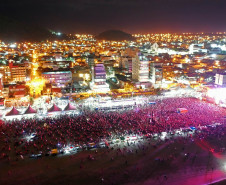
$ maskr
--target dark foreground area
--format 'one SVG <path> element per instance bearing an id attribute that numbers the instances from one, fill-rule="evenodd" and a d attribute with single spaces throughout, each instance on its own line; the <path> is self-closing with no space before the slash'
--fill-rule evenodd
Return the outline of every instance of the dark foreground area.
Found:
<path id="1" fill-rule="evenodd" d="M 56 156 L 51 156 L 38 159 L 29 159 L 17 161 L 1 161 L 0 178 L 0 183 L 5 185 L 12 184 L 91 184 L 167 184 L 192 184 L 207 184 L 218 180 L 222 178 L 226 177 L 225 167 L 226 161 L 224 152 L 226 137 L 223 135 L 219 135 L 214 132 L 210 135 L 206 130 L 204 135 L 200 133 L 192 136 L 172 136 L 172 138 L 162 141 L 155 139 L 146 139 L 135 144 L 131 143 L 120 149 L 114 148 L 85 151 L 72 155 L 60 157 Z M 224 126 L 219 126 L 214 130 L 222 131 L 226 129 Z M 225 181 L 216 183 L 222 185 Z"/>

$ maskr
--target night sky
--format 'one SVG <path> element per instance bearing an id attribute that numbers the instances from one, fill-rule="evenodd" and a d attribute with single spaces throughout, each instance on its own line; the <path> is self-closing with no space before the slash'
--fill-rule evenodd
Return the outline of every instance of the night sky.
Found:
<path id="1" fill-rule="evenodd" d="M 25 22 L 38 24 L 45 27 L 59 31 L 69 33 L 90 33 L 95 34 L 110 29 L 119 29 L 131 33 L 175 32 L 201 32 L 226 31 L 226 0 L 35 0 L 2 0 L 0 7 L 0 14 Z"/>

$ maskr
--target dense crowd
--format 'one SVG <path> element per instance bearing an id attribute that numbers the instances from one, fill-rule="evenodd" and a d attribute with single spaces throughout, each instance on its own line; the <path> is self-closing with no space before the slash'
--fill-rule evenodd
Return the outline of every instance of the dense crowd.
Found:
<path id="1" fill-rule="evenodd" d="M 194 98 L 168 98 L 163 100 L 157 99 L 155 104 L 137 107 L 132 110 L 121 112 L 110 112 L 84 111 L 79 115 L 66 115 L 53 118 L 46 118 L 42 120 L 37 119 L 17 120 L 5 123 L 0 126 L 0 150 L 1 158 L 4 158 L 12 156 L 24 156 L 41 151 L 44 155 L 57 146 L 65 146 L 69 144 L 75 145 L 77 144 L 82 145 L 91 142 L 96 143 L 104 138 L 121 137 L 130 134 L 135 134 L 142 135 L 166 132 L 176 129 L 187 127 L 198 127 L 215 123 L 223 123 L 223 119 L 226 115 L 226 109 L 221 108 L 216 105 L 201 101 Z M 30 134 L 35 133 L 37 138 L 31 142 L 24 139 L 25 136 Z M 176 108 L 185 108 L 189 111 L 185 113 L 178 113 Z"/>

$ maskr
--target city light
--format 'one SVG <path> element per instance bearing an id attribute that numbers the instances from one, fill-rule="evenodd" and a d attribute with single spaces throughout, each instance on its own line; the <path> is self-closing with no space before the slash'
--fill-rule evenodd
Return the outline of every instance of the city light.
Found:
<path id="1" fill-rule="evenodd" d="M 34 95 L 36 96 L 40 96 L 42 91 L 44 88 L 45 84 L 45 80 L 43 79 L 36 78 L 32 80 L 27 82 L 26 84 L 26 86 L 27 84 L 30 89 L 30 93 L 33 97 Z"/>
<path id="2" fill-rule="evenodd" d="M 226 95 L 225 97 L 226 93 L 226 88 L 217 88 L 213 89 L 209 89 L 207 93 L 209 97 L 214 98 L 216 103 L 219 104 L 220 102 L 225 103 L 226 103 Z"/>

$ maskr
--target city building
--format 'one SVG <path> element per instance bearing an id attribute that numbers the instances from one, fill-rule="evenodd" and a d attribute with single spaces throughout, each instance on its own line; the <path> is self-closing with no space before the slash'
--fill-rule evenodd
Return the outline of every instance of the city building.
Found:
<path id="1" fill-rule="evenodd" d="M 25 82 L 28 75 L 27 76 L 26 66 L 24 64 L 20 64 L 14 65 L 13 61 L 9 61 L 9 65 L 11 77 L 11 80 L 14 82 Z"/>
<path id="2" fill-rule="evenodd" d="M 150 63 L 150 80 L 152 83 L 153 84 L 161 84 L 163 79 L 163 65 L 164 64 L 160 63 L 152 62 L 154 63 Z"/>
<path id="3" fill-rule="evenodd" d="M 124 74 L 125 74 L 126 77 L 131 78 L 132 76 L 132 66 L 133 60 L 137 60 L 134 58 L 130 57 L 126 56 L 128 57 L 121 57 L 120 64 L 119 66 Z"/>
<path id="4" fill-rule="evenodd" d="M 11 74 L 9 66 L 5 66 L 7 65 L 3 66 L 0 66 L 0 74 L 2 74 L 2 83 L 4 83 L 5 84 L 10 82 L 11 78 Z"/>
<path id="5" fill-rule="evenodd" d="M 109 86 L 106 82 L 106 73 L 105 69 L 104 64 L 100 63 L 96 63 L 98 64 L 95 64 L 93 72 L 95 74 L 91 74 L 93 75 L 93 83 L 92 81 L 91 86 L 92 90 L 99 92 L 106 92 L 110 90 L 109 87 Z"/>
<path id="6" fill-rule="evenodd" d="M 208 51 L 208 50 L 204 48 L 204 43 L 200 43 L 198 44 L 191 44 L 189 47 L 189 54 L 207 53 Z"/>
<path id="7" fill-rule="evenodd" d="M 215 84 L 221 86 L 226 86 L 226 73 L 222 73 L 224 74 L 216 74 L 215 79 Z"/>
<path id="8" fill-rule="evenodd" d="M 71 71 L 53 71 L 51 72 L 44 72 L 43 71 L 42 76 L 46 81 L 46 83 L 51 83 L 53 87 L 54 86 L 59 87 L 64 87 L 70 83 L 72 82 L 72 75 Z"/>
<path id="9" fill-rule="evenodd" d="M 149 61 L 145 60 L 142 55 L 137 55 L 134 59 L 133 57 L 132 66 L 132 80 L 136 82 L 148 82 L 149 80 Z"/>

